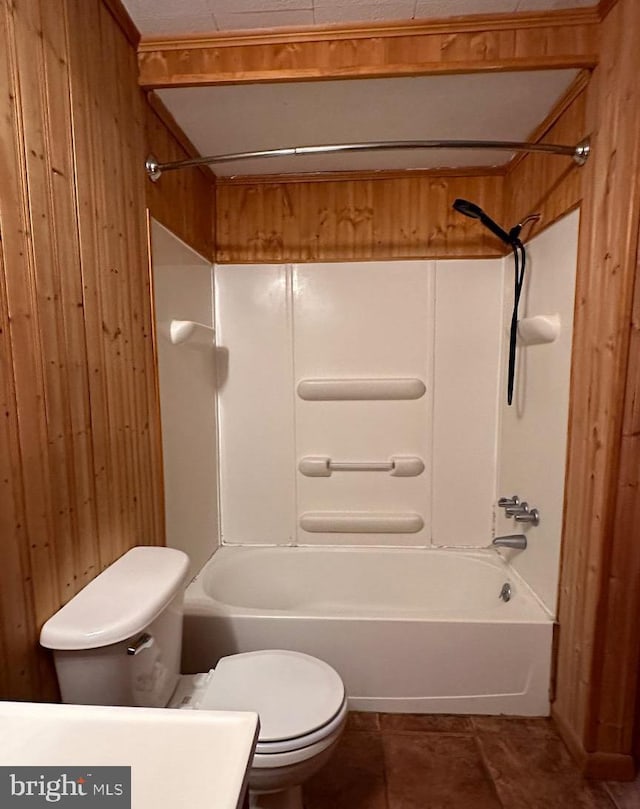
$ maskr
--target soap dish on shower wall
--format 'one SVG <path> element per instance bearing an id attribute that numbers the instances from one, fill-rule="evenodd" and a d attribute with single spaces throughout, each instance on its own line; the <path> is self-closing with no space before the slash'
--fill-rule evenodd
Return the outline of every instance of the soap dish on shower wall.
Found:
<path id="1" fill-rule="evenodd" d="M 561 322 L 558 314 L 552 315 L 540 315 L 524 318 L 518 321 L 518 337 L 520 345 L 536 345 L 554 342 L 559 336 L 561 329 Z"/>
<path id="2" fill-rule="evenodd" d="M 176 345 L 189 341 L 194 335 L 201 336 L 206 336 L 206 342 L 210 341 L 212 345 L 215 340 L 215 329 L 211 326 L 193 321 L 172 319 L 168 325 L 162 330 L 171 342 Z"/>

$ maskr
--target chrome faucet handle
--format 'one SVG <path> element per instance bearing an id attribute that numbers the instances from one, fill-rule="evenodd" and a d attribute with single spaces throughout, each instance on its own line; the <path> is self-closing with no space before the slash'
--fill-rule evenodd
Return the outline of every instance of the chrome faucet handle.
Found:
<path id="1" fill-rule="evenodd" d="M 500 497 L 498 501 L 498 505 L 500 508 L 515 507 L 519 506 L 520 502 L 518 495 L 514 495 L 511 497 Z"/>
<path id="2" fill-rule="evenodd" d="M 508 517 L 516 517 L 519 515 L 527 514 L 529 511 L 529 504 L 525 501 L 518 504 L 520 505 L 505 508 L 505 515 Z"/>
<path id="3" fill-rule="evenodd" d="M 540 519 L 540 515 L 538 509 L 534 508 L 524 513 L 514 515 L 516 521 L 523 523 L 529 523 L 535 526 L 539 524 Z"/>

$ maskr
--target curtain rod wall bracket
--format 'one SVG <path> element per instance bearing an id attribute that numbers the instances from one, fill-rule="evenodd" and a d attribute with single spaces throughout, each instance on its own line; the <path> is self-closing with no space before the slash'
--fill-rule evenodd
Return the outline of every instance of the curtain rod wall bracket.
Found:
<path id="1" fill-rule="evenodd" d="M 146 159 L 145 164 L 145 169 L 150 180 L 155 183 L 160 179 L 162 172 L 158 159 L 151 153 Z"/>
<path id="2" fill-rule="evenodd" d="M 583 166 L 586 162 L 590 154 L 591 148 L 590 143 L 590 139 L 587 137 L 576 145 L 573 157 L 574 162 L 579 166 Z"/>
<path id="3" fill-rule="evenodd" d="M 148 156 L 145 163 L 146 174 L 152 182 L 157 182 L 164 172 L 185 168 L 257 158 L 262 158 L 343 152 L 434 149 L 474 149 L 495 150 L 562 155 L 571 157 L 576 164 L 581 166 L 585 164 L 590 154 L 590 142 L 587 137 L 575 146 L 556 144 L 498 141 L 442 140 L 412 141 L 395 141 L 294 147 L 191 158 L 185 160 L 162 163 L 153 155 Z"/>

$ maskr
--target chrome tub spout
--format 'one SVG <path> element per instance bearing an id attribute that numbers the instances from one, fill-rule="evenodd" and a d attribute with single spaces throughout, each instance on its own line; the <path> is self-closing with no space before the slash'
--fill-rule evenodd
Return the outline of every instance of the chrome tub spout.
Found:
<path id="1" fill-rule="evenodd" d="M 492 544 L 494 546 L 520 550 L 525 550 L 527 547 L 527 537 L 523 534 L 516 534 L 512 535 L 502 536 L 493 539 Z"/>

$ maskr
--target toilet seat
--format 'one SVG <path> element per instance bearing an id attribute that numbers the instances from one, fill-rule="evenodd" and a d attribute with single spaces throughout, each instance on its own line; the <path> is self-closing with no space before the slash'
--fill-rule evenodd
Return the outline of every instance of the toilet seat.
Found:
<path id="1" fill-rule="evenodd" d="M 298 751 L 316 744 L 323 741 L 333 734 L 336 730 L 340 730 L 346 718 L 348 710 L 347 700 L 345 699 L 339 711 L 328 723 L 309 734 L 277 742 L 262 742 L 259 740 L 256 745 L 255 752 L 259 754 L 270 755 Z"/>
<path id="2" fill-rule="evenodd" d="M 256 749 L 251 765 L 251 769 L 274 769 L 293 766 L 309 760 L 321 754 L 329 748 L 333 747 L 341 736 L 346 719 L 347 711 L 345 702 L 345 710 L 340 721 L 331 733 L 316 741 L 306 746 L 281 752 L 261 752 Z"/>
<path id="3" fill-rule="evenodd" d="M 305 654 L 284 650 L 263 650 L 228 656 L 221 659 L 211 674 L 198 708 L 214 710 L 254 710 L 260 715 L 260 730 L 256 751 L 257 755 L 268 756 L 293 752 L 317 745 L 341 729 L 346 716 L 347 704 L 342 680 L 334 669 L 323 661 Z"/>

